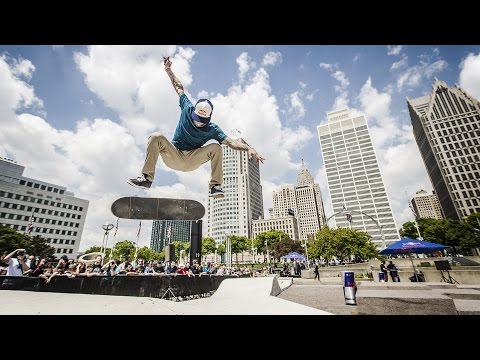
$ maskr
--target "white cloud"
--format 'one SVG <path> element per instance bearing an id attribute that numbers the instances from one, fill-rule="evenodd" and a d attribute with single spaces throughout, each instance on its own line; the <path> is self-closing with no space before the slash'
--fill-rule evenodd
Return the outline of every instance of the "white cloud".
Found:
<path id="1" fill-rule="evenodd" d="M 347 88 L 350 83 L 346 75 L 343 71 L 339 70 L 337 64 L 320 63 L 319 65 L 321 69 L 324 69 L 330 72 L 332 77 L 339 83 L 334 87 L 337 94 L 338 94 L 334 101 L 334 103 L 330 111 L 332 111 L 347 107 L 349 102 L 348 97 L 348 93 Z"/>
<path id="2" fill-rule="evenodd" d="M 402 73 L 398 76 L 397 81 L 397 89 L 400 91 L 405 87 L 413 88 L 417 86 L 422 82 L 423 78 L 429 79 L 433 78 L 436 74 L 441 73 L 448 65 L 447 61 L 440 59 L 433 62 L 432 55 L 424 54 L 418 64 L 408 68 Z"/>
<path id="3" fill-rule="evenodd" d="M 51 45 L 52 49 L 56 50 L 57 49 L 63 48 L 65 46 L 63 45 L 52 45 L 52 47 Z"/>
<path id="4" fill-rule="evenodd" d="M 321 69 L 330 70 L 334 70 L 332 69 L 336 66 L 335 65 L 327 63 L 320 63 L 319 65 Z"/>
<path id="5" fill-rule="evenodd" d="M 460 65 L 459 85 L 470 95 L 477 99 L 480 99 L 480 53 L 476 55 L 470 52 L 462 61 Z"/>
<path id="6" fill-rule="evenodd" d="M 342 90 L 348 86 L 350 84 L 348 78 L 347 78 L 345 73 L 337 70 L 332 75 L 332 77 L 338 81 L 340 85 L 336 86 L 336 90 L 338 91 Z"/>
<path id="7" fill-rule="evenodd" d="M 14 116 L 15 111 L 23 107 L 35 107 L 42 108 L 43 102 L 35 95 L 33 87 L 20 78 L 25 77 L 27 81 L 31 78 L 31 73 L 35 69 L 29 60 L 19 60 L 11 58 L 4 54 L 0 58 L 0 97 L 2 104 L 0 107 L 0 124 L 5 125 L 9 124 L 9 120 Z"/>
<path id="8" fill-rule="evenodd" d="M 239 68 L 239 74 L 238 76 L 241 84 L 244 80 L 247 73 L 250 69 L 255 67 L 255 63 L 251 61 L 251 59 L 247 52 L 244 52 L 238 56 L 236 60 L 237 63 Z"/>
<path id="9" fill-rule="evenodd" d="M 315 94 L 319 91 L 319 89 L 315 89 L 314 91 L 306 95 L 306 99 L 310 101 L 313 101 L 314 99 Z"/>
<path id="10" fill-rule="evenodd" d="M 354 63 L 358 61 L 360 57 L 359 55 L 355 55 L 353 59 L 353 61 Z"/>
<path id="11" fill-rule="evenodd" d="M 399 61 L 392 63 L 390 70 L 397 70 L 406 67 L 408 64 L 408 56 L 406 55 L 404 55 Z"/>
<path id="12" fill-rule="evenodd" d="M 399 55 L 403 47 L 402 45 L 392 46 L 393 45 L 388 45 L 387 48 L 388 49 L 387 54 L 390 55 Z"/>
<path id="13" fill-rule="evenodd" d="M 296 92 L 289 94 L 287 103 L 288 109 L 288 113 L 293 114 L 295 114 L 296 118 L 298 119 L 302 118 L 305 114 L 305 108 L 303 102 L 300 97 L 298 91 L 294 91 Z"/>
<path id="14" fill-rule="evenodd" d="M 263 66 L 267 66 L 271 65 L 272 66 L 276 64 L 280 64 L 282 61 L 282 54 L 279 52 L 268 52 L 264 57 L 262 62 Z"/>
<path id="15" fill-rule="evenodd" d="M 299 81 L 299 85 L 301 89 L 305 89 L 307 85 L 307 84 L 301 81 Z"/>

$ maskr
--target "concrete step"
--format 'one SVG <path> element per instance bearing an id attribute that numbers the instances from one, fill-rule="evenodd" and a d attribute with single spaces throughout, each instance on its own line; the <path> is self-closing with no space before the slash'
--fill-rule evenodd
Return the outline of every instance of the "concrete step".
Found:
<path id="1" fill-rule="evenodd" d="M 478 300 L 455 299 L 454 299 L 454 302 L 459 315 L 480 315 L 480 301 Z"/>

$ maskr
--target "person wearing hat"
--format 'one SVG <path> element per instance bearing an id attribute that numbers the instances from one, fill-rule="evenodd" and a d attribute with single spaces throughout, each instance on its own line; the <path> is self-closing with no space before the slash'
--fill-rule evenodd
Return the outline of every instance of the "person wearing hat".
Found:
<path id="1" fill-rule="evenodd" d="M 151 134 L 148 140 L 145 160 L 141 176 L 127 180 L 130 185 L 146 189 L 150 188 L 155 176 L 155 169 L 159 154 L 167 166 L 177 171 L 193 171 L 206 162 L 211 160 L 211 175 L 209 183 L 209 196 L 216 197 L 223 197 L 224 193 L 222 188 L 223 178 L 222 160 L 223 156 L 222 149 L 219 144 L 224 144 L 233 149 L 247 151 L 250 159 L 254 159 L 263 163 L 264 158 L 253 148 L 243 142 L 228 137 L 219 126 L 211 122 L 211 118 L 214 106 L 209 99 L 199 99 L 194 106 L 186 95 L 182 84 L 171 70 L 171 61 L 167 56 L 164 60 L 165 69 L 179 97 L 179 104 L 181 112 L 178 124 L 171 142 L 163 134 L 158 132 Z M 203 145 L 210 140 L 215 140 L 219 143 Z"/>

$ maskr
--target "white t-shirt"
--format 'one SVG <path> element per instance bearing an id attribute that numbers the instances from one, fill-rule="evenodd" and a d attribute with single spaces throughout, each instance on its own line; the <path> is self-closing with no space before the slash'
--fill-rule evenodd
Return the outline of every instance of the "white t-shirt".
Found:
<path id="1" fill-rule="evenodd" d="M 18 260 L 13 258 L 10 258 L 9 260 L 8 267 L 7 271 L 6 276 L 23 276 L 23 270 Z"/>

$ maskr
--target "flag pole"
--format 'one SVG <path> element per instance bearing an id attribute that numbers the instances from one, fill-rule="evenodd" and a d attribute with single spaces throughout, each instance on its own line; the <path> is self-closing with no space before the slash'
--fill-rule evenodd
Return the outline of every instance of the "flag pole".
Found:
<path id="1" fill-rule="evenodd" d="M 115 225 L 115 230 L 113 238 L 113 242 L 111 251 L 109 255 L 109 261 L 111 261 L 113 257 L 113 247 L 115 246 L 116 236 L 118 230 L 119 218 L 117 218 L 116 227 Z"/>
<path id="2" fill-rule="evenodd" d="M 137 234 L 137 240 L 135 249 L 134 260 L 135 266 L 136 264 L 137 255 L 138 253 L 139 239 L 141 227 L 141 222 L 140 220 L 139 227 Z"/>

